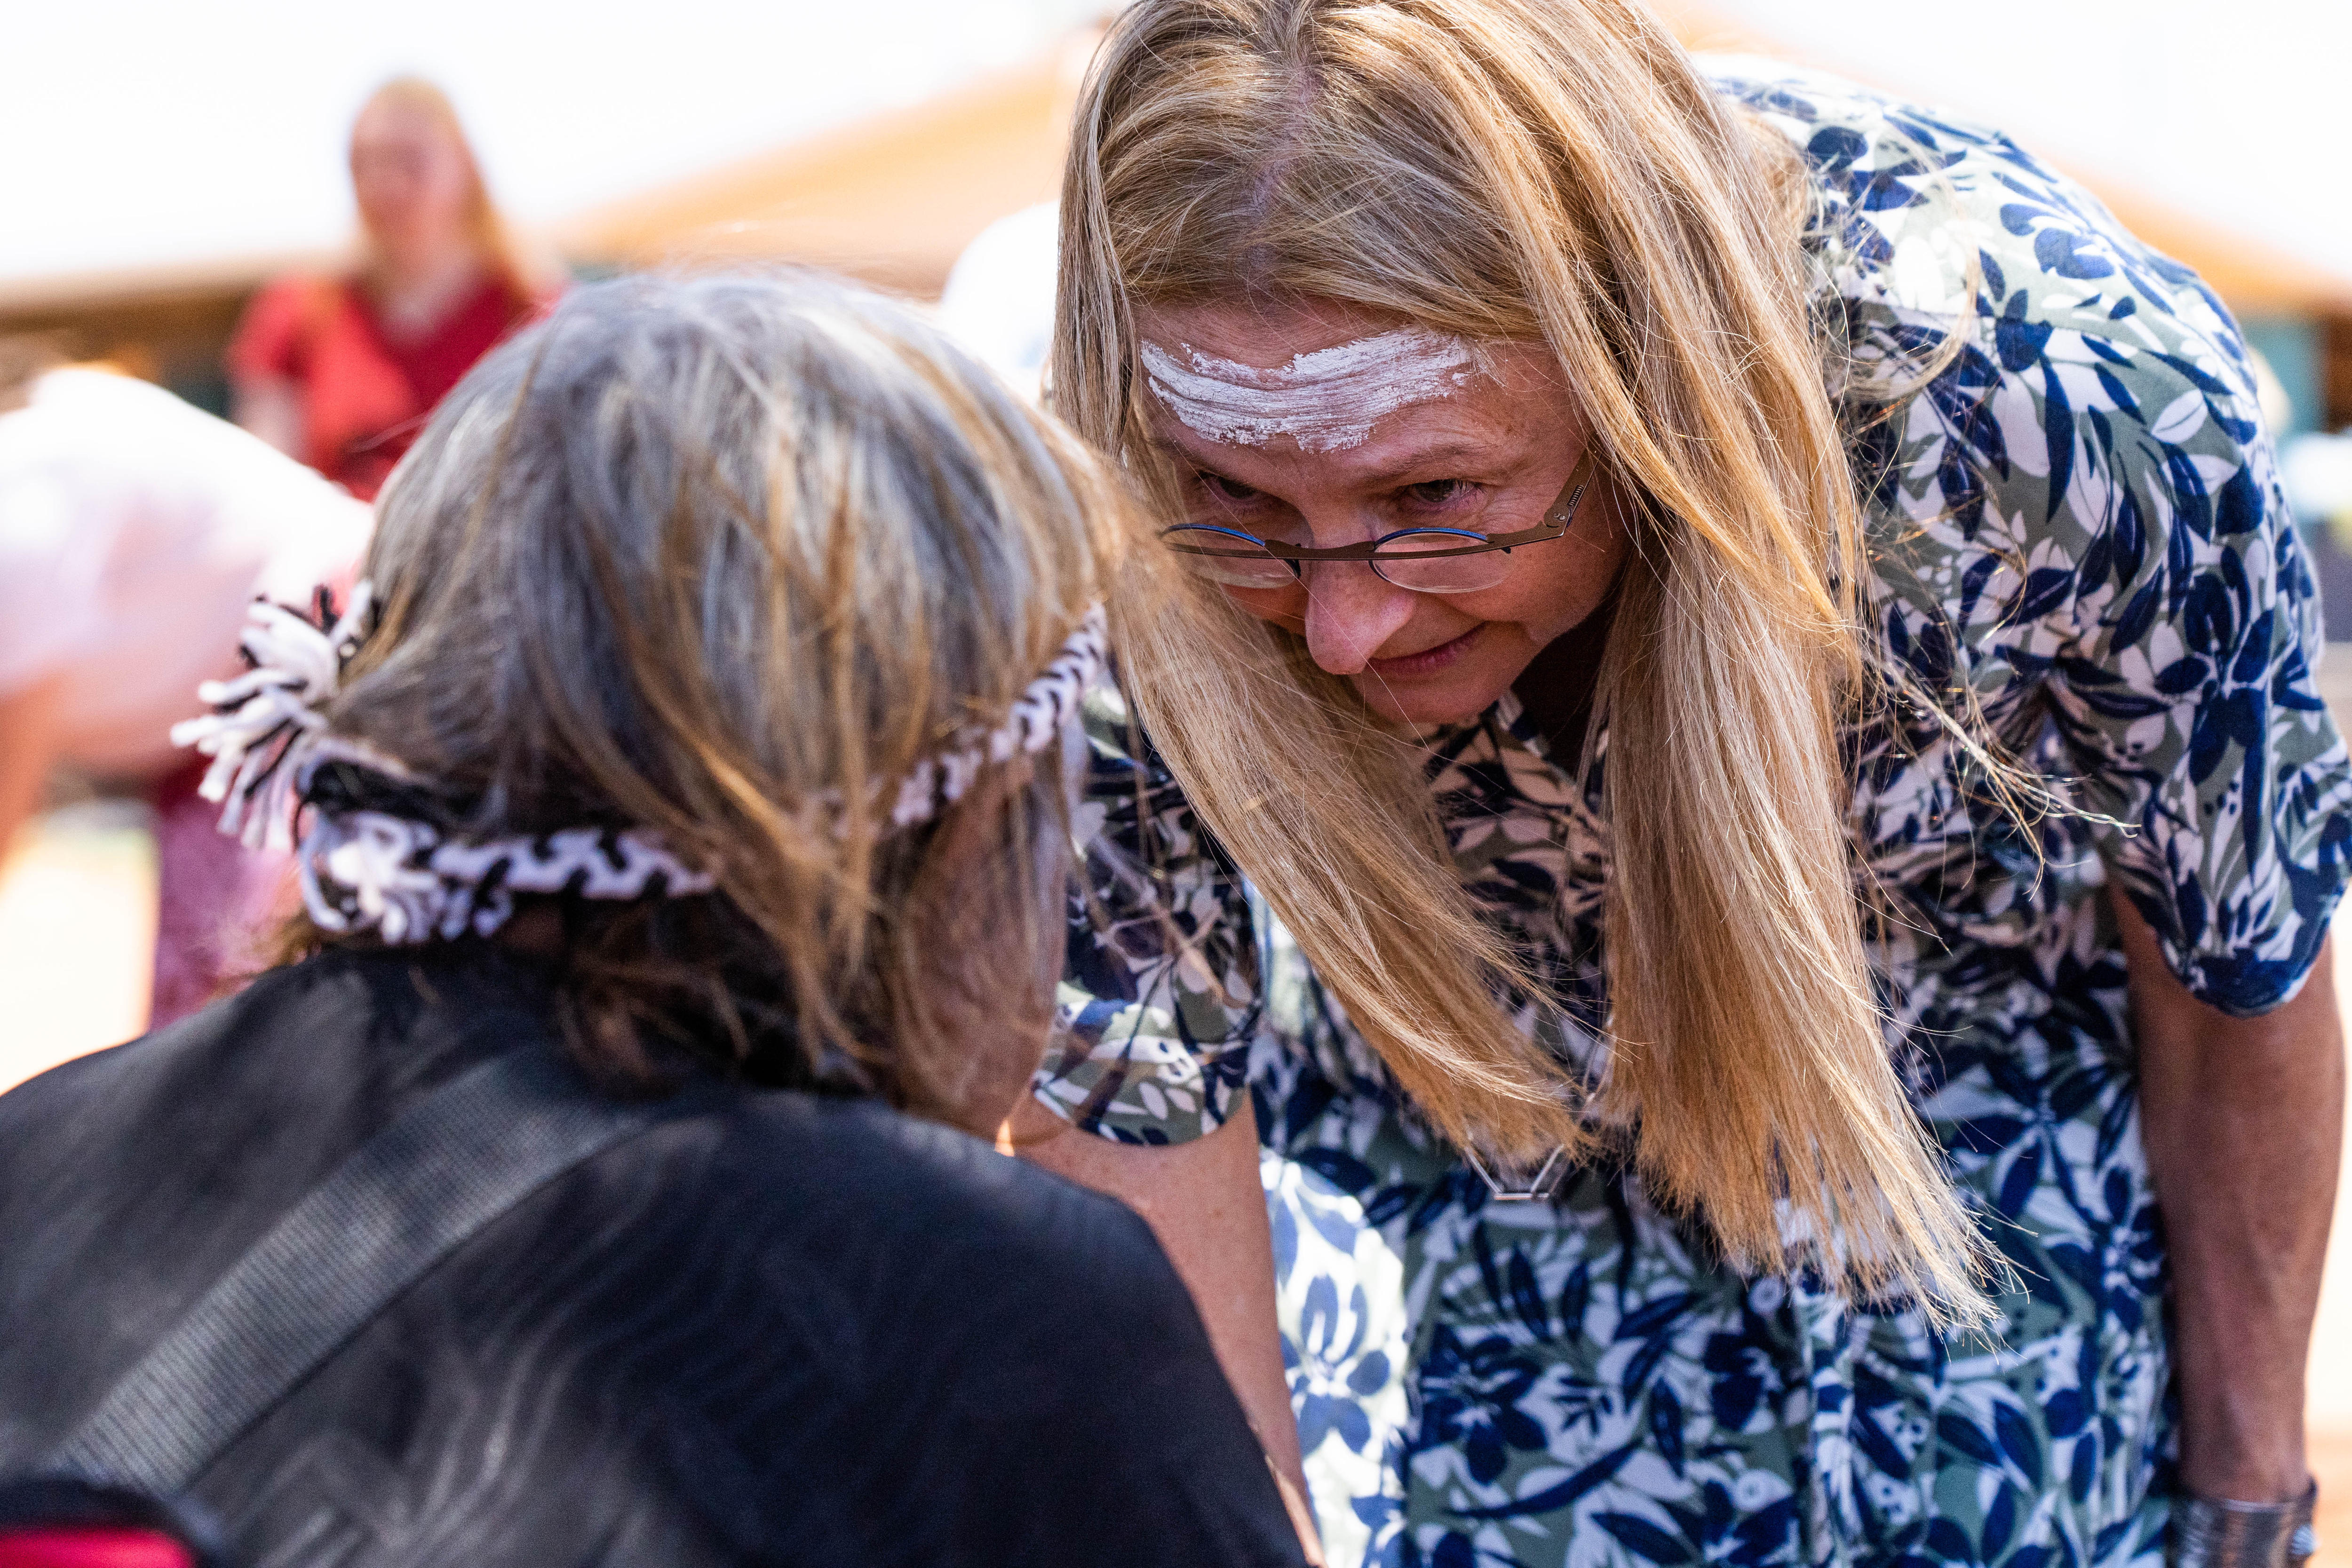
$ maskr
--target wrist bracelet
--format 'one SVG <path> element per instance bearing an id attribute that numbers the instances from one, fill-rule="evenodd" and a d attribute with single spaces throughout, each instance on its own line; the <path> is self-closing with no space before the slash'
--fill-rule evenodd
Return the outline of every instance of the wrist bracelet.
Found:
<path id="1" fill-rule="evenodd" d="M 2255 1504 L 2188 1492 L 2173 1500 L 2173 1568 L 2295 1568 L 2315 1553 L 2317 1544 L 2313 1521 L 2318 1487 L 2314 1479 L 2296 1500 L 2277 1504 Z"/>

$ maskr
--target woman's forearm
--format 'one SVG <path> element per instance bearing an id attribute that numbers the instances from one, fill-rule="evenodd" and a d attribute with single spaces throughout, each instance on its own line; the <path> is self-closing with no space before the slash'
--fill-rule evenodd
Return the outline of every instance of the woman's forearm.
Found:
<path id="1" fill-rule="evenodd" d="M 52 674 L 0 697 L 0 861 L 5 859 L 18 829 L 38 810 L 47 779 L 59 750 L 66 677 Z"/>
<path id="2" fill-rule="evenodd" d="M 1258 1148 L 1253 1104 L 1243 1095 L 1235 1116 L 1214 1132 L 1189 1142 L 1158 1147 L 1126 1145 L 1076 1132 L 1064 1121 L 1025 1098 L 1009 1126 L 1010 1138 L 1024 1158 L 1081 1184 L 1120 1199 L 1146 1220 L 1191 1292 L 1219 1360 L 1285 1493 L 1311 1562 L 1319 1562 L 1279 1339 L 1269 1226 L 1258 1169 Z"/>
<path id="3" fill-rule="evenodd" d="M 2306 1484 L 2303 1415 L 2307 1357 L 2339 1167 L 2345 1080 L 2344 1044 L 2332 975 L 2332 945 L 2323 947 L 2312 976 L 2294 999 L 2261 1018 L 2234 1019 L 2193 999 L 2165 967 L 2153 933 L 2126 900 L 2118 898 L 2139 1048 L 2144 1138 L 2166 1229 L 2175 1319 L 2174 1352 L 2181 1409 L 2180 1465 L 2183 1481 L 2195 1491 L 2252 1502 L 2281 1502 L 2299 1495 Z"/>

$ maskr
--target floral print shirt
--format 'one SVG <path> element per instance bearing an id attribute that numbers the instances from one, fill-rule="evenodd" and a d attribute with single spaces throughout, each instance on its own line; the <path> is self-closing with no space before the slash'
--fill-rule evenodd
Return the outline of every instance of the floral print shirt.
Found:
<path id="1" fill-rule="evenodd" d="M 2169 1427 L 2162 1247 L 2139 1130 L 2124 962 L 2104 889 L 2128 894 L 2192 994 L 2234 1015 L 2260 1014 L 2294 993 L 2323 941 L 2352 844 L 2352 766 L 2315 690 L 2316 589 L 2281 495 L 2239 332 L 2195 275 L 2136 242 L 2093 198 L 1995 132 L 1804 73 L 1718 65 L 1717 88 L 1803 151 L 1822 197 L 1814 255 L 1865 376 L 1958 326 L 1961 353 L 1891 420 L 1859 421 L 1885 656 L 1948 709 L 1964 700 L 2042 776 L 2055 806 L 2020 824 L 1990 805 L 1951 740 L 1920 706 L 1846 737 L 1869 868 L 1892 895 L 1867 936 L 1914 1100 L 1987 1236 L 2016 1270 L 1994 1332 L 1943 1338 L 1911 1311 L 1855 1309 L 1804 1279 L 1738 1278 L 1618 1168 L 1571 1169 L 1543 1202 L 1506 1202 L 1422 1122 L 1150 754 L 1132 755 L 1115 697 L 1098 702 L 1092 814 L 1097 900 L 1074 927 L 1061 1040 L 1038 1079 L 1040 1099 L 1103 1136 L 1151 1143 L 1197 1137 L 1255 1097 L 1294 1405 L 1331 1561 L 1490 1568 L 1613 1563 L 1960 1563 L 2051 1568 L 2160 1562 Z M 1602 732 L 1575 777 L 1507 700 L 1432 742 L 1429 770 L 1463 878 L 1486 910 L 1548 964 L 1570 1007 L 1536 1027 L 1587 1064 L 1606 1012 L 1600 907 L 1609 865 Z"/>

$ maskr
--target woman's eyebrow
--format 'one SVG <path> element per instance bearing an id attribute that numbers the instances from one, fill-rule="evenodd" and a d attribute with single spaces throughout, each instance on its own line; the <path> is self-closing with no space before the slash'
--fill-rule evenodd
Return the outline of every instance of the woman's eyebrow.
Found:
<path id="1" fill-rule="evenodd" d="M 1441 465 L 1456 463 L 1484 468 L 1498 467 L 1493 448 L 1471 442 L 1449 442 L 1424 448 L 1359 476 L 1359 482 L 1370 484 L 1395 484 L 1410 474 L 1421 473 Z"/>

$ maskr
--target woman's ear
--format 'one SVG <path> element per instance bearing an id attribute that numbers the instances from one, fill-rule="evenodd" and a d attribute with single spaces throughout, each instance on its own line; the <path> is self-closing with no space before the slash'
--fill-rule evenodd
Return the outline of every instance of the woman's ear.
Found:
<path id="1" fill-rule="evenodd" d="M 988 1138 L 995 1135 L 1038 1068 L 1053 1026 L 1055 991 L 1062 969 L 1070 860 L 1068 826 L 1059 767 L 1038 768 L 1025 756 L 985 770 L 974 790 L 940 822 L 921 853 L 924 865 L 908 883 L 895 958 L 900 1085 L 909 1109 Z"/>

